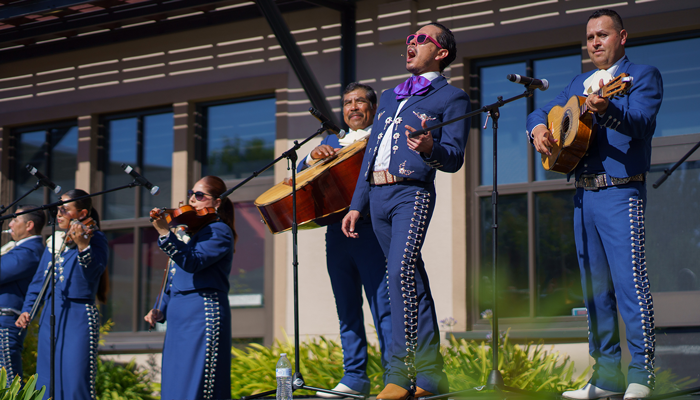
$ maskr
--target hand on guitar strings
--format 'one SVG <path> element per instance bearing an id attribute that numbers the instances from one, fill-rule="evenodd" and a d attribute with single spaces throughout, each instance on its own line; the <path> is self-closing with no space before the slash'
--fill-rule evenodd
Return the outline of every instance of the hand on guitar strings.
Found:
<path id="1" fill-rule="evenodd" d="M 322 159 L 333 155 L 337 153 L 341 149 L 334 149 L 333 147 L 323 144 L 325 145 L 320 145 L 313 149 L 310 154 L 312 159 Z"/>
<path id="2" fill-rule="evenodd" d="M 537 152 L 547 155 L 547 156 L 551 156 L 551 149 L 553 145 L 557 143 L 557 139 L 554 138 L 550 129 L 548 129 L 545 125 L 541 124 L 535 127 L 532 132 L 533 139 L 533 143 Z"/>
<path id="3" fill-rule="evenodd" d="M 601 115 L 605 114 L 609 104 L 609 99 L 606 97 L 602 97 L 595 93 L 591 93 L 586 99 L 585 103 L 587 108 L 592 112 L 597 113 Z M 599 83 L 599 87 L 603 87 L 605 84 L 602 78 Z"/>

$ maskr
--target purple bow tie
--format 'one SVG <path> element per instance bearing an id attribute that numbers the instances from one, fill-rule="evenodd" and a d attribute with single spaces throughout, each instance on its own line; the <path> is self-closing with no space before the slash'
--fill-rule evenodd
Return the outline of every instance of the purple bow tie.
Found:
<path id="1" fill-rule="evenodd" d="M 404 82 L 397 86 L 394 90 L 396 94 L 396 99 L 399 100 L 409 97 L 413 95 L 422 95 L 427 93 L 429 87 L 431 82 L 430 80 L 422 76 L 417 76 L 413 75 Z"/>

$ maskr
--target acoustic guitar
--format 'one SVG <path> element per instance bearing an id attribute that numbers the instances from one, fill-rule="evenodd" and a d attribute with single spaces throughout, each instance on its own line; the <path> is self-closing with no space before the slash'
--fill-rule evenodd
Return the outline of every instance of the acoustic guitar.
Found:
<path id="1" fill-rule="evenodd" d="M 328 225 L 341 220 L 350 205 L 361 167 L 367 140 L 361 140 L 341 149 L 338 153 L 321 160 L 298 174 L 296 179 L 297 199 L 297 219 L 298 229 L 311 229 Z M 292 183 L 280 182 L 265 192 L 255 200 L 255 204 L 268 228 L 274 234 L 290 230 L 293 222 Z"/>
<path id="2" fill-rule="evenodd" d="M 554 106 L 548 114 L 548 126 L 553 136 L 558 141 L 551 147 L 551 155 L 541 154 L 541 161 L 544 168 L 550 171 L 566 174 L 573 171 L 587 151 L 595 135 L 597 126 L 593 124 L 593 114 L 585 105 L 586 96 L 571 96 L 564 107 Z M 616 77 L 597 91 L 599 97 L 610 98 L 627 94 L 632 85 L 633 78 L 624 72 Z"/>

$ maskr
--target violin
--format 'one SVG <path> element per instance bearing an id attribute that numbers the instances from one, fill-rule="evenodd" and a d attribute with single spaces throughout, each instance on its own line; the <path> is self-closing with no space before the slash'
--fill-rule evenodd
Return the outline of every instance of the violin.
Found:
<path id="1" fill-rule="evenodd" d="M 82 226 L 82 227 L 85 232 L 83 235 L 84 238 L 87 239 L 93 235 L 95 231 L 100 230 L 95 221 L 95 220 L 90 217 L 87 217 L 81 221 L 82 220 L 74 219 L 70 221 L 71 225 L 78 225 Z M 64 243 L 64 247 L 73 243 L 73 239 L 68 235 L 67 235 Z"/>
<path id="2" fill-rule="evenodd" d="M 218 216 L 216 209 L 212 207 L 207 207 L 197 210 L 190 205 L 183 205 L 176 209 L 166 209 L 168 208 L 155 209 L 150 212 L 151 221 L 165 219 L 168 224 L 169 228 L 174 228 L 183 229 L 189 233 L 196 232 L 206 225 L 217 220 Z"/>

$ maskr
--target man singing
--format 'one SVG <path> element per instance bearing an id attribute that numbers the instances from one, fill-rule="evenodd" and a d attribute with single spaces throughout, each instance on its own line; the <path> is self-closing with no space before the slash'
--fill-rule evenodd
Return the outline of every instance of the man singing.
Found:
<path id="1" fill-rule="evenodd" d="M 430 23 L 407 37 L 406 69 L 413 75 L 393 90 L 387 90 L 382 95 L 349 212 L 342 222 L 343 231 L 348 237 L 357 238 L 364 234 L 357 230 L 358 219 L 369 211 L 376 236 L 387 259 L 388 281 L 391 306 L 392 335 L 390 368 L 384 390 L 376 398 L 380 400 L 404 400 L 411 396 L 420 397 L 447 392 L 448 385 L 439 348 L 440 338 L 438 323 L 421 250 L 435 206 L 435 189 L 434 182 L 436 171 L 455 172 L 462 167 L 469 126 L 468 118 L 413 138 L 408 137 L 410 132 L 461 116 L 470 111 L 469 97 L 461 90 L 449 85 L 441 73 L 456 57 L 456 47 L 453 33 L 439 23 Z"/>

